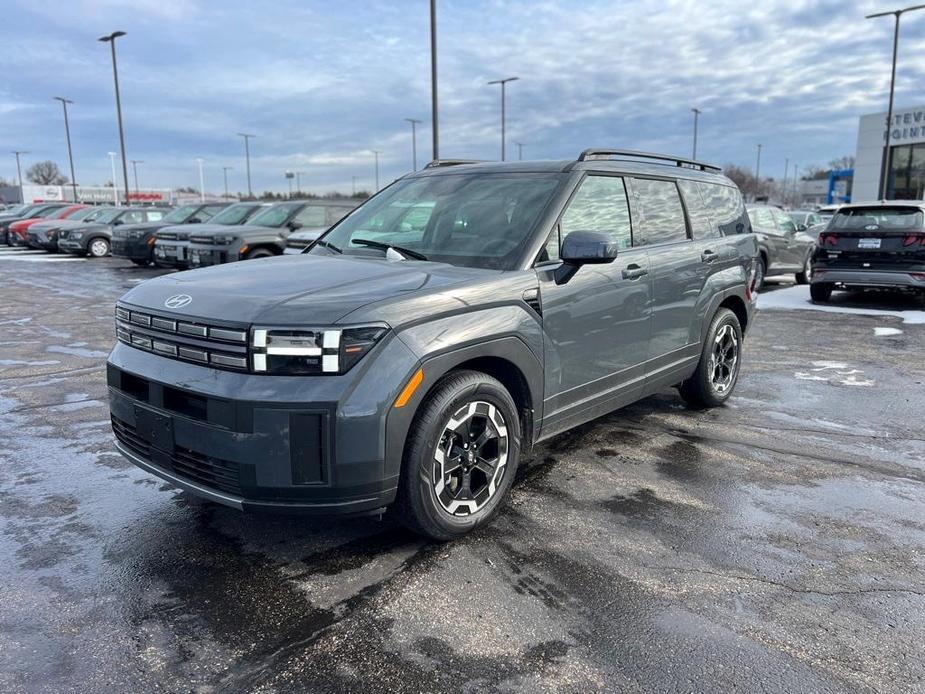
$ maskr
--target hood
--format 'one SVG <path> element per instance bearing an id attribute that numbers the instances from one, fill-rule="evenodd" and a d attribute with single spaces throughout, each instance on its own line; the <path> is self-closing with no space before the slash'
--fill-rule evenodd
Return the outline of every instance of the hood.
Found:
<path id="1" fill-rule="evenodd" d="M 93 224 L 93 222 L 86 222 L 78 220 L 73 220 L 64 219 L 60 220 L 47 220 L 41 221 L 31 226 L 29 230 L 44 231 L 55 229 L 73 229 L 87 226 Z"/>
<path id="2" fill-rule="evenodd" d="M 217 233 L 232 233 L 232 230 L 240 228 L 241 225 L 225 225 L 204 223 L 193 224 L 175 225 L 162 229 L 161 231 L 169 231 L 177 234 L 179 239 L 187 238 L 191 235 L 207 235 Z"/>
<path id="3" fill-rule="evenodd" d="M 170 226 L 162 221 L 152 221 L 143 223 L 115 225 L 114 231 L 121 235 L 126 234 L 131 231 L 141 230 L 144 231 L 156 231 L 166 226 Z"/>
<path id="4" fill-rule="evenodd" d="M 121 301 L 155 311 L 169 312 L 164 303 L 170 296 L 186 294 L 192 299 L 183 310 L 171 312 L 196 318 L 276 325 L 331 325 L 356 309 L 380 300 L 410 295 L 427 290 L 436 290 L 494 272 L 460 267 L 439 263 L 305 255 L 290 255 L 231 263 L 158 277 L 138 285 L 123 296 Z"/>

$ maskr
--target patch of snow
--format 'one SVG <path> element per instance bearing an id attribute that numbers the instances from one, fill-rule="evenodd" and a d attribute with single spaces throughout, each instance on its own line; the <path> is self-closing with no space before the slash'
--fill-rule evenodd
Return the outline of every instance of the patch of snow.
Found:
<path id="1" fill-rule="evenodd" d="M 888 327 L 874 327 L 875 336 L 888 336 L 899 335 L 904 332 L 900 329 Z"/>
<path id="2" fill-rule="evenodd" d="M 108 353 L 96 350 L 91 350 L 80 347 L 62 346 L 50 346 L 46 348 L 47 352 L 68 354 L 75 356 L 91 358 L 104 358 L 108 356 Z"/>
<path id="3" fill-rule="evenodd" d="M 804 284 L 763 293 L 758 296 L 758 310 L 813 310 L 831 313 L 883 316 L 891 316 L 901 318 L 908 324 L 925 324 L 925 310 L 910 309 L 901 311 L 868 307 L 860 308 L 841 306 L 836 303 L 820 304 L 815 304 L 811 302 L 808 289 Z"/>

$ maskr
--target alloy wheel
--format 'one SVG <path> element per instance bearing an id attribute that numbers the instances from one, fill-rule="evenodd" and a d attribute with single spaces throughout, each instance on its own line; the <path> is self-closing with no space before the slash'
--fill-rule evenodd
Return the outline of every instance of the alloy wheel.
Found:
<path id="1" fill-rule="evenodd" d="M 433 490 L 439 504 L 444 510 L 453 515 L 464 516 L 476 513 L 494 496 L 504 473 L 508 457 L 508 429 L 502 413 L 495 405 L 484 401 L 472 401 L 462 406 L 449 418 L 439 439 L 433 458 Z"/>
<path id="2" fill-rule="evenodd" d="M 738 366 L 739 342 L 734 327 L 729 324 L 725 324 L 718 331 L 714 340 L 709 365 L 711 384 L 717 394 L 723 394 L 730 388 L 734 382 Z"/>
<path id="3" fill-rule="evenodd" d="M 104 239 L 94 239 L 90 245 L 90 252 L 93 257 L 103 257 L 109 253 L 109 245 Z"/>

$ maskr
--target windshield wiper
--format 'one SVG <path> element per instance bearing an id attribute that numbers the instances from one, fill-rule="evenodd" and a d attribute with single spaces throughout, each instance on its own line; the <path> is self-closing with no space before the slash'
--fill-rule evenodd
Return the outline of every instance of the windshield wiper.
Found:
<path id="1" fill-rule="evenodd" d="M 367 239 L 351 239 L 351 243 L 364 246 L 385 250 L 391 249 L 398 252 L 403 255 L 418 260 L 427 261 L 427 257 L 421 253 L 388 243 Z"/>
<path id="2" fill-rule="evenodd" d="M 312 245 L 318 245 L 331 250 L 339 254 L 342 254 L 342 250 L 329 242 L 320 239 L 316 239 Z M 309 248 L 307 246 L 306 250 Z"/>

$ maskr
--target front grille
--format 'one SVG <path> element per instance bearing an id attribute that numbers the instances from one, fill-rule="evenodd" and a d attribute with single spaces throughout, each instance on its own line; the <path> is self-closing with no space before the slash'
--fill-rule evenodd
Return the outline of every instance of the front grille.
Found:
<path id="1" fill-rule="evenodd" d="M 180 320 L 174 317 L 161 315 L 147 311 L 141 312 L 121 306 L 116 307 L 116 335 L 118 340 L 132 347 L 167 357 L 233 371 L 245 371 L 248 366 L 247 329 L 239 326 L 234 327 L 213 325 L 196 320 Z"/>
<path id="2" fill-rule="evenodd" d="M 157 231 L 156 238 L 159 240 L 176 240 L 178 236 L 176 232 Z"/>
<path id="3" fill-rule="evenodd" d="M 190 449 L 177 446 L 174 452 L 158 459 L 169 464 L 167 472 L 171 472 L 177 476 L 205 487 L 243 497 L 241 482 L 241 469 L 238 463 L 201 454 Z M 128 448 L 150 463 L 150 445 L 139 437 L 135 427 L 112 416 L 112 427 L 117 439 Z"/>

